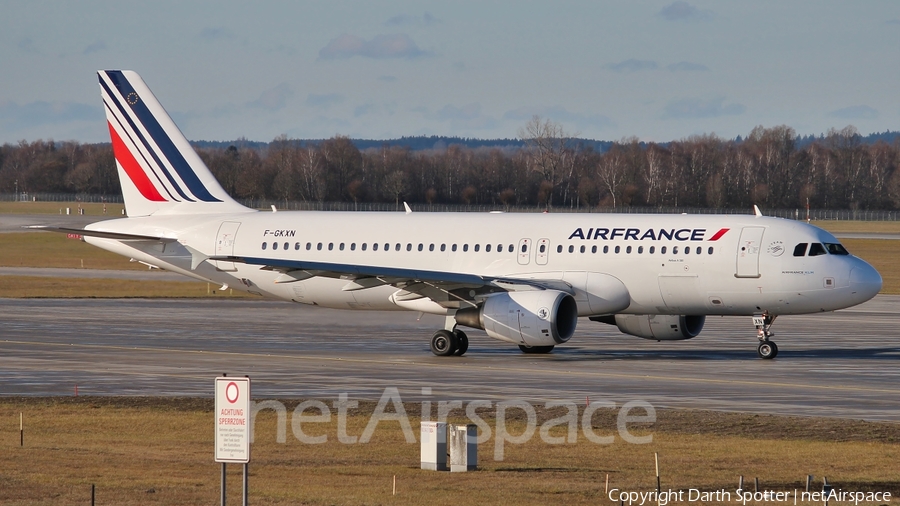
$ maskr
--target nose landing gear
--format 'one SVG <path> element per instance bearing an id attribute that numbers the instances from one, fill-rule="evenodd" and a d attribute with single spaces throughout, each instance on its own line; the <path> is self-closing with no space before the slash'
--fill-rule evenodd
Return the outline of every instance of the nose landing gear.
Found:
<path id="1" fill-rule="evenodd" d="M 757 333 L 760 343 L 758 347 L 758 356 L 763 359 L 772 359 L 776 357 L 778 353 L 777 345 L 769 339 L 774 336 L 770 329 L 777 315 L 770 315 L 767 311 L 761 314 L 753 316 L 753 323 L 757 329 Z"/>

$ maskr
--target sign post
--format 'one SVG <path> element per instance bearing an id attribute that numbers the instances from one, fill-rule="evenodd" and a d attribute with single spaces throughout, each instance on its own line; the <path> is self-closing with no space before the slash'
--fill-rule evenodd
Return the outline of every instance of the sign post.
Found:
<path id="1" fill-rule="evenodd" d="M 247 505 L 248 493 L 248 464 L 250 460 L 251 412 L 250 377 L 241 378 L 224 376 L 215 378 L 215 461 L 222 464 L 221 503 L 225 506 L 226 496 L 226 488 L 225 483 L 226 477 L 225 466 L 229 463 L 242 463 L 244 467 L 243 494 L 243 504 Z"/>

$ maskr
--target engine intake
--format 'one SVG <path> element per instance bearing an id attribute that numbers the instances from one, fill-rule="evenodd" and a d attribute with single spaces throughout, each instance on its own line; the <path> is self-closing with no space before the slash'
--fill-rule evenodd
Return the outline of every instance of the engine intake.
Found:
<path id="1" fill-rule="evenodd" d="M 530 347 L 535 346 L 551 346 L 568 341 L 574 333 L 577 324 L 578 310 L 575 299 L 569 293 L 553 290 L 541 290 L 537 291 L 508 292 L 489 296 L 480 307 L 461 309 L 454 315 L 458 324 L 485 330 L 489 336 L 496 339 Z"/>

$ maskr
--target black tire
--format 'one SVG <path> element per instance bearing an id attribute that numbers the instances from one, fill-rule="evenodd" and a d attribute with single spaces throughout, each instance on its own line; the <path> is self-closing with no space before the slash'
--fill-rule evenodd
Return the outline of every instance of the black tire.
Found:
<path id="1" fill-rule="evenodd" d="M 778 349 L 776 344 L 771 341 L 764 341 L 759 344 L 758 350 L 758 354 L 760 358 L 768 360 L 776 357 L 778 353 Z"/>
<path id="2" fill-rule="evenodd" d="M 527 347 L 523 345 L 519 345 L 519 349 L 524 353 L 529 354 L 548 354 L 554 349 L 554 345 L 546 346 L 537 346 Z"/>
<path id="3" fill-rule="evenodd" d="M 446 330 L 438 330 L 433 336 L 431 342 L 431 349 L 432 353 L 438 356 L 450 356 L 454 354 L 458 347 L 457 339 L 454 333 Z"/>
<path id="4" fill-rule="evenodd" d="M 463 331 L 459 330 L 455 330 L 454 332 L 457 342 L 457 348 L 454 355 L 461 356 L 466 353 L 469 345 L 468 337 Z"/>

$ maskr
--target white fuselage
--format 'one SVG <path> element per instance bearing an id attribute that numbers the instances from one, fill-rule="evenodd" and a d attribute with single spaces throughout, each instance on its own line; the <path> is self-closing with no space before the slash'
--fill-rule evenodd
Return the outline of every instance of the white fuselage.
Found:
<path id="1" fill-rule="evenodd" d="M 851 255 L 794 256 L 795 247 L 800 243 L 837 244 L 833 235 L 819 228 L 791 220 L 741 215 L 523 214 L 316 212 L 251 212 L 238 214 L 153 216 L 98 222 L 87 229 L 173 238 L 178 242 L 130 241 L 85 237 L 88 243 L 168 270 L 268 297 L 341 309 L 412 309 L 440 313 L 445 310 L 437 305 L 420 307 L 398 306 L 391 296 L 399 290 L 390 284 L 348 291 L 348 279 L 313 277 L 299 281 L 275 283 L 283 273 L 240 263 L 206 260 L 192 270 L 192 249 L 208 256 L 254 257 L 459 273 L 494 277 L 560 280 L 571 286 L 581 316 L 592 315 L 587 296 L 604 297 L 603 285 L 593 285 L 592 272 L 614 277 L 627 289 L 628 306 L 617 313 L 646 314 L 748 315 L 767 311 L 772 314 L 797 314 L 836 310 L 869 300 L 881 287 L 881 277 L 868 263 Z"/>

